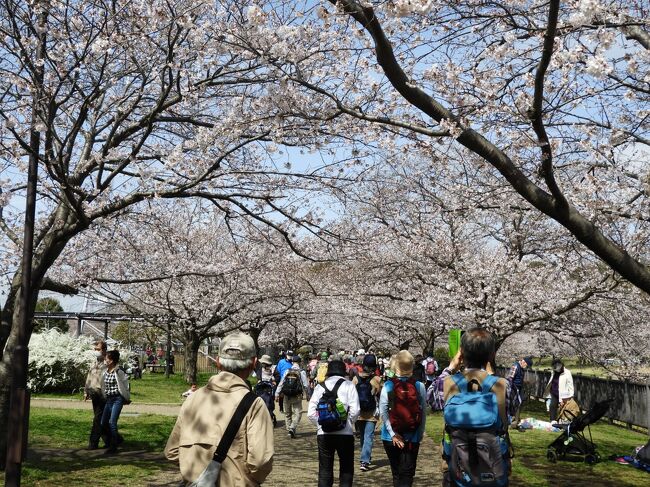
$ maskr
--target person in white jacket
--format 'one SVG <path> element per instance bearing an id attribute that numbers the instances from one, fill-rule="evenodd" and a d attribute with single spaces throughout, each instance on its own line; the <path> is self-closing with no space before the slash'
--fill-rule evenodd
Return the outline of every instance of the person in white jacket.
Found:
<path id="1" fill-rule="evenodd" d="M 344 362 L 340 360 L 331 360 L 328 365 L 325 383 L 316 385 L 308 406 L 308 418 L 318 426 L 317 439 L 319 454 L 319 464 L 318 487 L 332 487 L 334 479 L 334 454 L 338 454 L 339 462 L 339 486 L 344 487 L 351 487 L 354 473 L 354 432 L 353 427 L 360 413 L 360 407 L 358 394 L 355 385 L 346 379 L 346 370 Z M 337 397 L 347 411 L 347 419 L 343 428 L 335 431 L 324 432 L 319 422 L 318 404 L 326 390 L 332 391 L 336 390 Z"/>
<path id="2" fill-rule="evenodd" d="M 550 421 L 554 422 L 557 418 L 558 407 L 567 403 L 574 397 L 574 386 L 571 372 L 565 368 L 563 363 L 560 359 L 555 359 L 552 364 L 552 368 L 553 372 L 544 392 L 544 398 L 550 398 Z"/>

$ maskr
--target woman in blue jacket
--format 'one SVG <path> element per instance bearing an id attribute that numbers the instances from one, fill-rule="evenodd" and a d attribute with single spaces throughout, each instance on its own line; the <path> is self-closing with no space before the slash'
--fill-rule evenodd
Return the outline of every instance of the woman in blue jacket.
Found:
<path id="1" fill-rule="evenodd" d="M 412 487 L 420 444 L 424 434 L 426 418 L 426 391 L 423 383 L 413 379 L 414 358 L 410 352 L 402 350 L 395 357 L 394 368 L 395 376 L 386 382 L 381 392 L 379 406 L 382 423 L 381 438 L 390 463 L 393 480 L 393 487 Z"/>

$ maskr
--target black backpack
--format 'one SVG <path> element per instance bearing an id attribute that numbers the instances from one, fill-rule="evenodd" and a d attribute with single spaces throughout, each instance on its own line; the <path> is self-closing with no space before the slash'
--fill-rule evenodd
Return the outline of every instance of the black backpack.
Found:
<path id="1" fill-rule="evenodd" d="M 372 376 L 364 378 L 358 375 L 356 388 L 358 393 L 360 405 L 360 410 L 363 412 L 375 412 L 377 404 L 375 396 L 372 393 L 372 386 L 371 382 Z"/>
<path id="2" fill-rule="evenodd" d="M 284 381 L 282 388 L 282 392 L 285 396 L 290 397 L 294 397 L 302 394 L 302 385 L 300 380 L 300 376 L 299 372 L 294 370 L 289 370 L 285 376 Z"/>

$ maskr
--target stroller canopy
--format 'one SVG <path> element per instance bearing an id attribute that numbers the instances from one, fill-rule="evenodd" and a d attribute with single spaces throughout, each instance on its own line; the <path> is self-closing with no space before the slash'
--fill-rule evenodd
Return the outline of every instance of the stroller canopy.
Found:
<path id="1" fill-rule="evenodd" d="M 569 427 L 571 431 L 578 432 L 584 430 L 587 426 L 596 422 L 602 418 L 608 410 L 612 401 L 610 398 L 606 400 L 597 402 L 590 410 L 578 416 L 570 423 Z"/>

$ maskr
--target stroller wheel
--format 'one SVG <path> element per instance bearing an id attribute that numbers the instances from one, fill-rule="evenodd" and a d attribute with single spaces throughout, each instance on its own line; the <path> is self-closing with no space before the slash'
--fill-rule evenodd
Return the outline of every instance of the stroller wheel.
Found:
<path id="1" fill-rule="evenodd" d="M 556 463 L 558 458 L 558 456 L 555 450 L 549 449 L 547 450 L 547 454 L 546 456 L 548 461 L 549 461 L 552 463 Z"/>
<path id="2" fill-rule="evenodd" d="M 598 458 L 597 455 L 587 454 L 585 457 L 585 463 L 592 465 L 598 462 Z"/>

